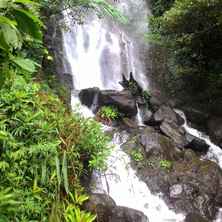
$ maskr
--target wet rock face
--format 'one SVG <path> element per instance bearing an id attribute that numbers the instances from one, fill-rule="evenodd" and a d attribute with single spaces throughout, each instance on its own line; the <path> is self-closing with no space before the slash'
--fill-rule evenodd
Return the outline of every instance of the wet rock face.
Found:
<path id="1" fill-rule="evenodd" d="M 193 151 L 206 154 L 207 153 L 209 149 L 209 145 L 203 140 L 199 138 L 193 136 L 187 133 L 186 136 L 186 138 L 188 142 L 185 146 L 185 148 L 192 149 Z"/>
<path id="2" fill-rule="evenodd" d="M 86 203 L 84 207 L 89 211 L 93 212 L 98 215 L 97 216 L 97 222 L 148 222 L 148 218 L 141 212 L 136 210 L 124 207 L 121 207 L 117 206 L 112 198 L 105 194 L 93 194 L 90 196 L 90 200 Z"/>
<path id="3" fill-rule="evenodd" d="M 180 126 L 181 125 L 184 123 L 184 120 L 170 107 L 166 105 L 162 105 L 157 111 L 156 113 L 155 111 L 154 118 L 156 122 L 162 122 L 164 121 L 169 123 L 173 123 Z"/>
<path id="4" fill-rule="evenodd" d="M 199 156 L 197 156 L 195 152 L 189 149 L 178 149 L 178 145 L 171 139 L 159 133 L 149 126 L 144 129 L 139 131 L 138 130 L 133 135 L 122 147 L 126 150 L 138 149 L 143 155 L 145 159 L 133 166 L 136 167 L 138 174 L 141 178 L 155 194 L 160 192 L 164 194 L 164 198 L 168 205 L 170 206 L 178 212 L 193 213 L 198 214 L 211 221 L 215 216 L 218 207 L 222 206 L 222 195 L 220 194 L 222 189 L 222 172 L 217 164 L 213 162 L 205 160 L 200 160 Z M 192 221 L 191 219 L 187 221 Z"/>
<path id="5" fill-rule="evenodd" d="M 117 107 L 120 112 L 125 114 L 125 116 L 130 117 L 136 116 L 137 112 L 136 102 L 130 91 L 126 90 L 120 92 L 111 90 L 104 90 L 106 91 L 101 91 L 100 96 L 99 94 L 98 102 L 100 106 L 109 105 L 113 105 Z"/>
<path id="6" fill-rule="evenodd" d="M 126 90 L 121 91 L 109 90 L 105 90 L 101 91 L 97 88 L 88 88 L 90 89 L 85 89 L 80 91 L 79 97 L 82 103 L 90 108 L 93 106 L 93 111 L 98 111 L 99 107 L 104 106 L 114 106 L 118 108 L 119 112 L 123 113 L 126 117 L 132 117 L 136 116 L 137 112 L 136 102 L 130 91 Z"/>
<path id="7" fill-rule="evenodd" d="M 93 106 L 94 100 L 96 103 L 95 98 L 100 92 L 100 89 L 96 87 L 92 88 L 80 90 L 82 91 L 79 93 L 79 97 L 82 104 L 90 108 L 91 108 L 92 104 Z"/>

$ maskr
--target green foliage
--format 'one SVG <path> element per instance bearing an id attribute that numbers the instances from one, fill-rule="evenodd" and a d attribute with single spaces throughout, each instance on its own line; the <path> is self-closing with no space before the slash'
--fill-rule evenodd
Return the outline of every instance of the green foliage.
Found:
<path id="1" fill-rule="evenodd" d="M 105 119 L 114 120 L 118 118 L 120 114 L 119 115 L 118 109 L 112 106 L 104 106 L 100 108 L 99 112 L 99 116 L 103 119 Z"/>
<path id="2" fill-rule="evenodd" d="M 172 7 L 161 16 L 151 18 L 151 26 L 152 34 L 156 36 L 158 41 L 167 47 L 169 54 L 169 58 L 168 65 L 171 73 L 178 78 L 178 76 L 184 80 L 188 89 L 192 89 L 195 92 L 201 91 L 212 96 L 209 97 L 218 96 L 222 93 L 221 88 L 222 59 L 222 21 L 221 16 L 222 4 L 221 0 L 217 0 L 213 1 L 209 0 L 176 0 Z"/>
<path id="3" fill-rule="evenodd" d="M 100 125 L 92 119 L 85 119 L 78 112 L 71 113 L 63 103 L 45 83 L 41 81 L 40 75 L 34 80 L 32 75 L 40 66 L 41 60 L 44 54 L 51 59 L 42 45 L 42 30 L 44 26 L 40 20 L 39 11 L 43 1 L 21 0 L 0 0 L 0 118 L 0 221 L 28 221 L 55 222 L 59 221 L 90 222 L 95 221 L 95 216 L 82 210 L 82 203 L 89 198 L 82 194 L 83 190 L 80 184 L 80 177 L 95 168 L 100 169 L 105 168 L 105 160 L 110 151 L 109 143 L 110 139 L 104 135 Z M 87 1 L 78 1 L 78 4 L 85 4 Z M 98 6 L 103 1 L 94 1 Z M 116 13 L 110 9 L 110 13 Z M 61 2 L 53 1 L 57 4 Z"/>
<path id="4" fill-rule="evenodd" d="M 153 15 L 157 16 L 161 16 L 164 12 L 170 9 L 170 8 L 173 4 L 175 0 L 151 0 L 150 2 Z"/>
<path id="5" fill-rule="evenodd" d="M 17 201 L 16 201 L 18 198 L 16 194 L 12 192 L 11 192 L 9 188 L 3 189 L 5 190 L 0 191 L 0 221 L 8 221 L 7 218 L 9 215 L 14 213 L 16 209 L 16 208 L 20 203 Z"/>
<path id="6" fill-rule="evenodd" d="M 143 155 L 139 150 L 133 149 L 130 153 L 131 158 L 135 161 L 138 162 L 140 162 L 144 160 L 144 156 Z"/>
<path id="7" fill-rule="evenodd" d="M 95 221 L 96 217 L 97 216 L 93 215 L 92 214 L 82 210 L 80 208 L 85 201 L 88 200 L 89 197 L 83 194 L 78 195 L 75 191 L 74 195 L 73 196 L 71 192 L 69 195 L 71 200 L 70 202 L 69 200 L 67 206 L 63 207 L 65 208 L 64 213 L 65 222 L 91 222 Z"/>
<path id="8" fill-rule="evenodd" d="M 8 216 L 9 221 L 19 221 L 28 220 L 47 221 L 48 215 L 48 210 L 52 207 L 52 203 L 60 196 L 60 192 L 72 192 L 78 185 L 78 178 L 84 173 L 83 169 L 83 165 L 87 165 L 92 168 L 99 168 L 104 166 L 105 159 L 109 152 L 108 144 L 109 138 L 105 137 L 99 124 L 91 119 L 85 119 L 77 113 L 72 115 L 55 95 L 53 95 L 45 85 L 42 90 L 41 84 L 29 82 L 28 84 L 22 77 L 17 76 L 13 84 L 0 90 L 0 145 L 1 149 L 0 168 L 0 191 L 10 187 L 19 198 L 20 204 L 16 207 L 16 212 L 12 213 Z"/>
<path id="9" fill-rule="evenodd" d="M 0 70 L 4 69 L 13 69 L 13 67 L 32 73 L 36 70 L 37 63 L 29 58 L 25 58 L 25 54 L 22 52 L 23 46 L 30 43 L 39 42 L 41 43 L 42 39 L 42 34 L 41 29 L 43 25 L 37 14 L 38 14 L 38 4 L 32 1 L 22 0 L 15 0 L 11 1 L 7 0 L 1 0 L 0 9 Z M 4 78 L 9 78 L 1 75 L 1 82 L 4 82 Z M 1 73 L 4 74 L 4 72 Z"/>
<path id="10" fill-rule="evenodd" d="M 172 162 L 168 160 L 161 160 L 159 164 L 160 164 L 160 167 L 166 170 L 170 170 L 172 167 Z"/>
<path id="11" fill-rule="evenodd" d="M 69 10 L 69 14 L 74 22 L 80 23 L 80 24 L 84 22 L 84 17 L 88 14 L 86 13 L 90 10 L 97 14 L 99 18 L 106 16 L 110 16 L 111 17 L 119 22 L 124 23 L 124 24 L 128 22 L 127 19 L 122 13 L 106 0 L 64 0 L 62 6 L 60 0 L 41 0 L 41 4 L 45 7 L 49 7 L 51 11 L 52 15 L 62 11 L 63 10 Z"/>

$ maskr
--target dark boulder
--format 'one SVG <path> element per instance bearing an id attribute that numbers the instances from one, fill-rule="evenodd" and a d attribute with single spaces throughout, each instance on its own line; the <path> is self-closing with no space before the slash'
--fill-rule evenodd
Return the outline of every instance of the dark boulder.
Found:
<path id="1" fill-rule="evenodd" d="M 163 134 L 170 138 L 175 142 L 178 147 L 183 148 L 187 143 L 185 135 L 185 130 L 181 127 L 176 124 L 174 123 L 176 122 L 171 122 L 163 121 L 160 126 L 160 129 Z"/>
<path id="2" fill-rule="evenodd" d="M 148 222 L 148 218 L 141 212 L 130 208 L 117 206 L 112 198 L 105 194 L 92 194 L 90 197 L 89 201 L 85 204 L 84 208 L 89 211 L 94 213 L 97 214 L 97 222 Z"/>
<path id="3" fill-rule="evenodd" d="M 177 149 L 176 149 L 175 145 L 171 140 L 164 136 L 156 132 L 153 128 L 149 127 L 147 127 L 142 131 L 141 132 L 139 138 L 138 136 L 139 142 L 142 146 L 143 146 L 147 157 L 151 156 L 155 156 L 160 158 L 158 159 L 170 160 L 174 160 L 179 158 L 179 153 L 181 152 Z"/>
<path id="4" fill-rule="evenodd" d="M 221 147 L 222 149 L 222 118 L 211 118 L 208 122 L 208 129 L 210 137 L 214 143 L 215 143 Z"/>
<path id="5" fill-rule="evenodd" d="M 96 98 L 100 93 L 100 89 L 96 87 L 92 88 L 90 88 L 81 90 L 80 94 L 79 92 L 79 97 L 82 104 L 85 105 L 90 108 L 92 107 L 94 103 L 96 103 L 97 103 Z M 96 105 L 98 104 L 96 104 L 94 104 Z"/>
<path id="6" fill-rule="evenodd" d="M 207 220 L 200 215 L 196 213 L 191 213 L 187 215 L 185 221 L 186 222 L 208 222 L 208 220 Z"/>
<path id="7" fill-rule="evenodd" d="M 113 106 L 117 108 L 118 108 L 119 112 L 123 114 L 127 117 L 131 117 L 136 116 L 137 112 L 136 102 L 134 96 L 127 90 L 120 91 L 110 90 L 99 90 L 99 88 L 87 88 L 89 89 L 84 89 L 79 93 L 79 97 L 82 104 L 85 105 L 90 108 L 96 113 L 99 109 L 100 107 L 105 106 Z"/>
<path id="8" fill-rule="evenodd" d="M 119 92 L 120 91 L 108 90 L 103 90 L 105 91 L 101 91 L 98 97 L 98 103 L 100 107 L 103 106 L 114 106 L 118 108 L 119 112 L 123 113 L 126 117 L 131 117 L 136 116 L 137 112 L 136 102 L 130 91 L 126 90 Z"/>
<path id="9" fill-rule="evenodd" d="M 154 115 L 154 119 L 156 122 L 160 122 L 160 123 L 164 121 L 170 123 L 174 123 L 174 124 L 179 126 L 183 125 L 184 121 L 184 119 L 177 114 L 172 108 L 166 105 L 162 105 L 157 111 Z"/>
<path id="10" fill-rule="evenodd" d="M 123 207 L 116 207 L 113 211 L 113 216 L 110 222 L 148 222 L 148 218 L 141 212 L 136 210 L 133 210 L 129 208 Z M 106 222 L 105 220 L 104 222 Z"/>
<path id="11" fill-rule="evenodd" d="M 209 149 L 209 145 L 202 139 L 198 138 L 187 133 L 186 136 L 186 138 L 188 142 L 185 146 L 185 148 L 191 149 L 196 152 L 203 153 L 207 153 Z"/>
<path id="12" fill-rule="evenodd" d="M 150 107 L 153 112 L 154 110 L 154 112 L 158 110 L 162 104 L 162 103 L 161 99 L 153 95 L 152 95 L 149 101 L 151 107 Z"/>
<path id="13" fill-rule="evenodd" d="M 84 207 L 86 210 L 94 213 L 97 214 L 97 221 L 100 222 L 110 222 L 113 215 L 113 211 L 116 207 L 116 205 L 113 199 L 109 196 L 105 194 L 91 194 L 90 197 L 89 201 L 87 201 L 84 205 Z"/>

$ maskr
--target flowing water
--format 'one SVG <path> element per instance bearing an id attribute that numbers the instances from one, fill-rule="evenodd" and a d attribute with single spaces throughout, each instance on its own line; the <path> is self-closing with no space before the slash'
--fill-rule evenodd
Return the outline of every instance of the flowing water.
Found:
<path id="1" fill-rule="evenodd" d="M 98 87 L 104 89 L 123 90 L 119 83 L 122 79 L 123 73 L 127 79 L 131 71 L 135 79 L 140 85 L 145 90 L 149 89 L 146 70 L 146 54 L 150 47 L 144 41 L 143 34 L 148 31 L 147 22 L 148 8 L 144 0 L 121 0 L 117 5 L 120 10 L 128 17 L 128 25 L 121 25 L 116 23 L 107 18 L 101 19 L 89 14 L 84 25 L 73 24 L 69 16 L 68 10 L 64 14 L 70 29 L 68 32 L 63 32 L 64 51 L 65 55 L 64 62 L 64 72 L 72 74 L 74 90 L 72 91 L 71 103 L 74 110 L 78 103 L 81 111 L 85 117 L 93 117 L 93 112 L 79 103 L 77 90 L 93 87 Z M 139 210 L 148 216 L 150 222 L 180 222 L 184 220 L 183 214 L 177 214 L 170 210 L 159 195 L 153 195 L 145 183 L 140 180 L 130 165 L 130 159 L 128 155 L 121 150 L 121 144 L 127 139 L 127 135 L 116 133 L 112 142 L 115 148 L 108 160 L 108 170 L 102 174 L 96 173 L 96 188 L 97 192 L 104 192 L 110 195 L 118 205 L 124 206 Z M 216 161 L 222 168 L 222 153 L 221 149 L 212 143 L 208 137 L 189 127 L 185 122 L 184 127 L 189 133 L 205 140 L 210 146 L 210 150 L 206 158 Z M 138 108 L 137 120 L 139 125 L 143 125 L 140 111 Z M 218 219 L 217 222 L 222 222 Z M 181 113 L 184 118 L 186 117 Z"/>
<path id="2" fill-rule="evenodd" d="M 216 162 L 220 167 L 222 170 L 222 149 L 213 143 L 207 135 L 193 128 L 188 125 L 186 117 L 184 113 L 180 110 L 175 110 L 184 120 L 184 124 L 183 126 L 187 133 L 188 133 L 194 136 L 203 140 L 209 145 L 209 149 L 208 153 L 204 156 L 203 155 L 202 159 L 207 159 Z M 218 213 L 217 218 L 215 221 L 216 222 L 222 222 L 222 209 L 220 209 Z"/>

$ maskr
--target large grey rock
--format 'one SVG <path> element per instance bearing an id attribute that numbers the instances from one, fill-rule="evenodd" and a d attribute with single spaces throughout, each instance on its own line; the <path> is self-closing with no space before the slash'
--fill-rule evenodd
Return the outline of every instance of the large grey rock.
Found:
<path id="1" fill-rule="evenodd" d="M 87 89 L 83 89 L 79 94 L 80 101 L 85 105 L 93 109 L 94 112 L 97 112 L 100 107 L 103 106 L 114 106 L 118 108 L 119 112 L 123 114 L 127 117 L 131 117 L 136 116 L 137 112 L 136 102 L 135 99 L 130 92 L 131 91 L 125 90 L 121 91 L 109 90 L 104 90 L 102 91 L 97 88 L 91 88 Z"/>
<path id="2" fill-rule="evenodd" d="M 124 207 L 117 206 L 112 198 L 105 194 L 92 194 L 90 197 L 89 201 L 84 205 L 85 209 L 96 214 L 97 214 L 97 222 L 148 222 L 148 218 L 141 212 L 136 210 Z"/>
<path id="3" fill-rule="evenodd" d="M 216 163 L 206 160 L 200 160 L 199 156 L 192 150 L 188 149 L 178 149 L 178 147 L 173 140 L 157 132 L 152 127 L 146 127 L 145 129 L 136 131 L 137 135 L 134 133 L 125 144 L 122 145 L 124 149 L 139 149 L 140 151 L 144 151 L 145 154 L 141 164 L 136 163 L 132 165 L 136 169 L 139 176 L 148 186 L 153 193 L 163 193 L 165 200 L 169 206 L 178 212 L 195 213 L 200 215 L 210 221 L 212 221 L 216 214 L 218 208 L 222 206 L 222 197 L 221 193 L 222 189 L 222 171 Z M 164 167 L 163 161 L 167 161 L 172 165 L 169 167 Z"/>
<path id="4" fill-rule="evenodd" d="M 95 101 L 98 96 L 100 93 L 100 89 L 96 87 L 92 88 L 90 88 L 81 90 L 79 94 L 79 97 L 82 104 L 85 105 L 90 108 L 94 105 L 93 104 L 97 102 L 98 101 Z"/>
<path id="5" fill-rule="evenodd" d="M 172 108 L 166 105 L 162 105 L 157 111 L 154 115 L 154 119 L 156 122 L 160 122 L 160 123 L 164 121 L 171 124 L 172 123 L 179 126 L 183 124 L 184 122 L 183 118 L 178 115 Z"/>
<path id="6" fill-rule="evenodd" d="M 185 130 L 181 127 L 176 124 L 174 123 L 176 122 L 171 122 L 163 121 L 160 127 L 161 132 L 170 138 L 181 148 L 183 148 L 187 143 L 187 141 L 185 135 Z"/>
<path id="7" fill-rule="evenodd" d="M 155 156 L 165 160 L 174 160 L 179 158 L 179 152 L 176 148 L 174 143 L 171 140 L 164 136 L 156 132 L 153 128 L 149 127 L 146 127 L 140 134 L 139 138 L 140 142 L 139 143 L 143 145 L 145 152 L 147 157 L 151 156 Z"/>
<path id="8" fill-rule="evenodd" d="M 110 222 L 148 222 L 148 218 L 141 212 L 136 210 L 133 210 L 129 208 L 123 207 L 116 207 L 113 212 L 113 216 Z"/>
<path id="9" fill-rule="evenodd" d="M 108 90 L 104 90 L 99 94 L 98 101 L 99 106 L 110 105 L 116 106 L 121 113 L 125 114 L 125 116 L 130 117 L 136 116 L 137 112 L 136 102 L 130 91 L 126 90 L 120 92 L 118 91 Z"/>
<path id="10" fill-rule="evenodd" d="M 209 149 L 209 145 L 202 139 L 196 137 L 187 133 L 186 135 L 187 143 L 185 146 L 185 148 L 191 149 L 196 152 L 203 153 L 207 153 Z"/>

